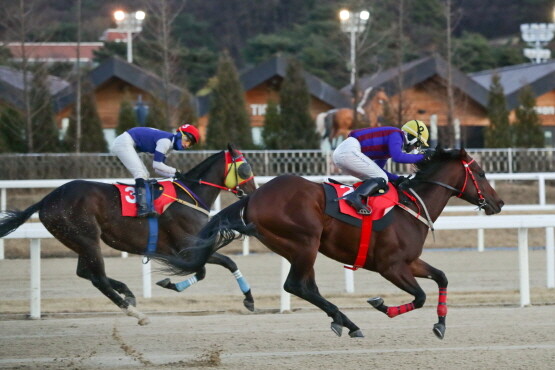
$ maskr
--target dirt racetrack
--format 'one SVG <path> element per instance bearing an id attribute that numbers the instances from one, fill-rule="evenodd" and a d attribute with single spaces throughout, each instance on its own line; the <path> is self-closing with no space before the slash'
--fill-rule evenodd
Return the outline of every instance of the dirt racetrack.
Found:
<path id="1" fill-rule="evenodd" d="M 516 369 L 552 369 L 555 365 L 555 290 L 546 288 L 545 249 L 530 250 L 531 307 L 519 308 L 518 258 L 516 249 L 491 249 L 481 253 L 474 250 L 424 251 L 423 259 L 444 271 L 449 279 L 449 310 L 445 340 L 436 339 L 431 330 L 436 320 L 437 285 L 429 280 L 418 280 L 429 296 L 424 308 L 392 319 L 374 310 L 365 302 L 367 298 L 379 295 L 390 305 L 406 303 L 413 299 L 376 274 L 364 271 L 355 272 L 355 293 L 344 293 L 344 273 L 341 265 L 322 256 L 317 260 L 316 277 L 322 294 L 334 303 L 361 328 L 366 338 L 350 339 L 345 331 L 339 339 L 330 329 L 330 320 L 325 314 L 304 301 L 292 297 L 292 313 L 278 314 L 280 286 L 280 257 L 270 253 L 258 253 L 247 256 L 232 256 L 251 285 L 257 309 L 253 314 L 242 307 L 242 296 L 231 274 L 220 267 L 208 266 L 207 278 L 180 294 L 154 286 L 152 299 L 143 299 L 140 258 L 107 257 L 106 268 L 109 275 L 128 284 L 138 297 L 138 308 L 150 317 L 151 325 L 138 326 L 136 320 L 125 316 L 90 284 L 75 275 L 76 258 L 50 258 L 42 260 L 42 320 L 26 320 L 29 309 L 29 260 L 21 259 L 0 261 L 0 368 L 21 369 L 96 369 L 166 368 L 277 369 Z M 164 276 L 154 271 L 152 282 Z"/>

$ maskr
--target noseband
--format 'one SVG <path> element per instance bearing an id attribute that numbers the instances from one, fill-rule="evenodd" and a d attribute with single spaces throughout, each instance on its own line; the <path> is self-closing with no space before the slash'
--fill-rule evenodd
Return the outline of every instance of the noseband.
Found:
<path id="1" fill-rule="evenodd" d="M 462 197 L 466 188 L 469 177 L 471 178 L 477 192 L 478 196 L 478 209 L 484 209 L 487 203 L 482 193 L 476 180 L 473 172 L 469 166 L 474 162 L 473 158 L 469 163 L 463 160 L 461 161 L 464 167 L 465 171 L 465 181 L 461 190 L 455 188 L 447 184 L 438 181 L 428 180 L 426 182 L 432 183 L 453 191 L 460 194 L 457 195 L 458 198 Z"/>

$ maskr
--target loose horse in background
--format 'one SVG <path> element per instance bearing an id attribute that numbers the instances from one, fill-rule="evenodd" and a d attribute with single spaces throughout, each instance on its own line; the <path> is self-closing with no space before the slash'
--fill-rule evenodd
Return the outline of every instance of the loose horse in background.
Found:
<path id="1" fill-rule="evenodd" d="M 336 148 L 343 140 L 347 138 L 351 130 L 354 129 L 354 114 L 352 108 L 339 108 L 320 113 L 316 118 L 316 131 L 321 135 L 322 139 L 328 141 L 332 150 Z M 356 109 L 357 115 L 357 121 L 361 127 L 374 127 L 378 126 L 384 113 L 384 103 L 388 98 L 383 89 L 375 90 L 371 88 L 366 89 Z"/>
<path id="2" fill-rule="evenodd" d="M 318 252 L 344 264 L 352 265 L 357 256 L 361 229 L 331 217 L 325 213 L 325 193 L 322 184 L 311 182 L 297 176 L 284 175 L 275 178 L 262 186 L 255 192 L 224 209 L 211 219 L 192 242 L 196 247 L 185 250 L 181 257 L 160 258 L 173 272 L 186 274 L 196 271 L 211 254 L 238 237 L 236 232 L 256 237 L 271 250 L 287 259 L 292 264 L 284 286 L 286 291 L 306 300 L 323 310 L 332 319 L 331 328 L 337 335 L 341 335 L 343 327 L 349 328 L 349 336 L 357 337 L 363 336 L 359 328 L 333 304 L 321 296 L 315 281 L 314 265 Z M 369 299 L 368 304 L 391 317 L 422 307 L 427 296 L 414 278 L 425 278 L 434 280 L 440 289 L 437 310 L 439 321 L 434 326 L 433 331 L 440 340 L 444 337 L 447 308 L 447 279 L 444 273 L 420 259 L 427 233 L 431 225 L 422 221 L 400 207 L 393 207 L 393 222 L 382 230 L 372 232 L 368 251 L 362 268 L 377 272 L 401 289 L 415 297 L 410 303 L 394 307 L 387 307 L 381 297 Z M 418 162 L 415 177 L 406 185 L 417 193 L 423 204 L 412 204 L 409 208 L 418 212 L 425 205 L 431 222 L 437 219 L 451 197 L 455 195 L 484 210 L 487 215 L 499 213 L 504 203 L 489 184 L 482 169 L 463 149 L 446 151 L 439 149 L 429 160 Z"/>
<path id="3" fill-rule="evenodd" d="M 135 296 L 124 283 L 107 277 L 100 246 L 100 239 L 113 248 L 121 251 L 142 255 L 146 254 L 147 241 L 149 237 L 149 220 L 142 218 L 126 217 L 122 216 L 120 193 L 114 185 L 110 184 L 80 180 L 75 180 L 58 187 L 37 203 L 22 211 L 6 211 L 0 219 L 0 237 L 5 236 L 16 229 L 38 211 L 40 220 L 53 236 L 78 255 L 77 275 L 88 280 L 125 313 L 138 319 L 141 325 L 148 324 L 148 318 L 143 314 L 134 308 L 136 304 Z M 171 254 L 185 247 L 184 236 L 195 234 L 208 222 L 210 208 L 222 189 L 229 190 L 240 196 L 253 192 L 256 188 L 251 167 L 241 153 L 230 145 L 227 152 L 222 151 L 211 156 L 172 183 L 176 191 L 177 198 L 158 219 L 158 239 L 156 245 L 156 252 L 162 254 Z M 254 310 L 254 303 L 250 289 L 234 262 L 229 257 L 219 254 L 215 254 L 207 261 L 228 268 L 235 276 L 245 295 L 244 304 L 250 311 Z M 205 269 L 199 269 L 195 280 L 202 280 L 205 275 Z"/>

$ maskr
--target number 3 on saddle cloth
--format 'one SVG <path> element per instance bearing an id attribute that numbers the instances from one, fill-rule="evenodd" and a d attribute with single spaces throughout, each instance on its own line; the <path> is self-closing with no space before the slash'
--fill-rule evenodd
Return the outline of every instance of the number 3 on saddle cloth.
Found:
<path id="1" fill-rule="evenodd" d="M 175 189 L 171 180 L 158 182 L 152 186 L 152 190 L 154 201 L 154 209 L 158 214 L 162 214 L 175 200 L 177 198 Z M 135 185 L 121 184 L 113 184 L 119 189 L 120 193 L 122 213 L 122 216 L 137 217 L 137 209 L 135 191 Z"/>
<path id="2" fill-rule="evenodd" d="M 344 267 L 349 269 L 356 270 L 364 265 L 370 244 L 372 231 L 381 231 L 391 223 L 393 219 L 393 213 L 390 212 L 399 200 L 397 189 L 390 183 L 388 184 L 389 188 L 385 193 L 369 197 L 367 201 L 368 206 L 372 209 L 372 214 L 363 216 L 359 214 L 343 199 L 338 199 L 359 186 L 362 182 L 357 183 L 352 186 L 336 182 L 330 179 L 330 182 L 324 182 L 323 185 L 325 192 L 326 203 L 325 208 L 325 213 L 332 217 L 361 229 L 358 254 L 353 266 L 344 265 Z"/>

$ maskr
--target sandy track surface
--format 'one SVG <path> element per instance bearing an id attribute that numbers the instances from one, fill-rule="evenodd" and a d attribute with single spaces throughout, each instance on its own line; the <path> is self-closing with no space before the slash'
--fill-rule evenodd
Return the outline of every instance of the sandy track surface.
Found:
<path id="1" fill-rule="evenodd" d="M 424 308 L 393 319 L 373 310 L 366 302 L 366 298 L 381 295 L 389 305 L 408 303 L 412 298 L 376 274 L 364 271 L 355 272 L 355 293 L 344 293 L 344 269 L 337 263 L 320 255 L 316 265 L 316 277 L 322 294 L 340 307 L 361 329 L 366 337 L 361 339 L 349 338 L 346 331 L 340 339 L 330 330 L 330 318 L 303 300 L 292 297 L 292 313 L 279 314 L 280 272 L 281 257 L 269 253 L 232 256 L 251 285 L 258 310 L 253 314 L 242 307 L 242 295 L 230 273 L 218 266 L 208 266 L 207 279 L 179 294 L 153 286 L 153 298 L 142 299 L 141 261 L 138 257 L 105 259 L 108 275 L 128 284 L 138 297 L 138 308 L 150 316 L 151 325 L 140 327 L 135 319 L 126 317 L 90 284 L 75 275 L 76 258 L 51 258 L 42 260 L 42 320 L 24 320 L 29 310 L 29 260 L 0 260 L 0 368 L 41 369 L 73 368 L 84 369 L 109 368 L 197 368 L 216 367 L 224 369 L 324 369 L 332 368 L 353 369 L 369 368 L 402 369 L 454 368 L 461 369 L 551 369 L 555 360 L 555 290 L 546 288 L 545 250 L 530 251 L 530 271 L 532 307 L 519 308 L 517 250 L 472 251 L 424 251 L 423 259 L 446 273 L 449 280 L 449 310 L 445 340 L 439 341 L 431 332 L 436 317 L 437 287 L 432 281 L 418 280 L 429 296 Z M 156 270 L 151 278 L 153 282 L 165 276 Z"/>

